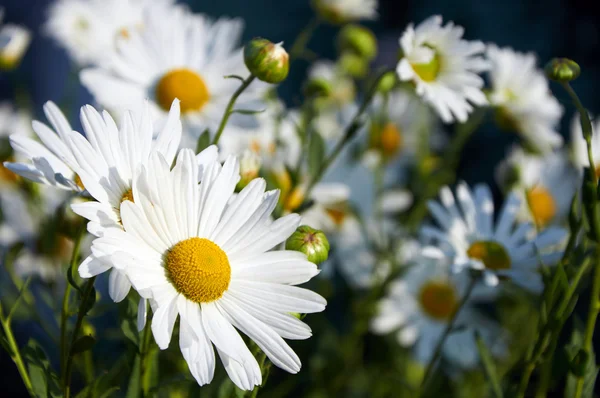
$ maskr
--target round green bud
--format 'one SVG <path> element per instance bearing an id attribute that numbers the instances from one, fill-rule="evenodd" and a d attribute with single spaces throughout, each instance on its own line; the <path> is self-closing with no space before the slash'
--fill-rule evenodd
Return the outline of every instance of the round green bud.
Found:
<path id="1" fill-rule="evenodd" d="M 289 70 L 289 56 L 283 47 L 281 43 L 275 44 L 266 39 L 260 38 L 254 38 L 244 48 L 244 62 L 249 71 L 258 79 L 265 82 L 275 84 L 282 82 L 287 77 Z"/>
<path id="2" fill-rule="evenodd" d="M 569 59 L 565 58 L 555 58 L 550 61 L 545 67 L 545 73 L 549 80 L 553 80 L 559 82 L 568 82 L 576 79 L 580 74 L 581 70 L 579 65 L 575 62 Z"/>
<path id="3" fill-rule="evenodd" d="M 373 32 L 367 28 L 359 25 L 350 24 L 342 28 L 338 36 L 337 43 L 340 53 L 350 52 L 368 60 L 372 60 L 377 54 L 377 41 Z"/>
<path id="4" fill-rule="evenodd" d="M 332 92 L 332 87 L 329 81 L 325 79 L 321 78 L 315 78 L 307 81 L 303 88 L 303 92 L 306 97 L 314 98 L 317 97 L 329 97 Z"/>
<path id="5" fill-rule="evenodd" d="M 368 61 L 363 58 L 356 55 L 352 53 L 344 53 L 339 60 L 339 63 L 342 71 L 351 76 L 358 79 L 365 77 L 367 73 L 368 69 Z"/>
<path id="6" fill-rule="evenodd" d="M 301 252 L 307 255 L 308 260 L 316 264 L 319 264 L 327 260 L 330 247 L 330 245 L 326 236 L 322 231 L 314 229 L 308 226 L 304 225 L 297 228 L 297 229 L 286 242 L 285 248 L 288 250 L 292 250 Z"/>
<path id="7" fill-rule="evenodd" d="M 389 71 L 382 76 L 378 84 L 377 90 L 381 93 L 386 93 L 390 91 L 395 87 L 398 80 L 397 75 L 395 71 Z"/>

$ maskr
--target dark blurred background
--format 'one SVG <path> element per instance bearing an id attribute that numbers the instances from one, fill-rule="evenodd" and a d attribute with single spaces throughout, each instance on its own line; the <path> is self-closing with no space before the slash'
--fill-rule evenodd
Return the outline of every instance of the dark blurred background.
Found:
<path id="1" fill-rule="evenodd" d="M 457 0 L 380 0 L 380 17 L 378 21 L 365 24 L 374 30 L 379 40 L 379 55 L 376 62 L 390 66 L 395 65 L 399 37 L 407 24 L 413 21 L 417 23 L 435 13 L 466 28 L 466 39 L 477 39 L 522 51 L 531 51 L 537 54 L 539 66 L 543 66 L 551 57 L 562 56 L 576 60 L 582 68 L 581 77 L 572 84 L 592 114 L 600 113 L 600 8 L 596 2 L 584 0 Z M 23 91 L 30 92 L 35 114 L 39 119 L 43 103 L 48 100 L 59 102 L 67 95 L 68 77 L 73 69 L 64 51 L 43 34 L 42 26 L 50 0 L 0 0 L 0 6 L 5 9 L 5 22 L 21 24 L 33 31 L 33 42 L 19 69 L 10 73 L 0 73 L 0 100 L 13 99 Z M 296 36 L 313 16 L 308 0 L 221 0 L 212 2 L 188 0 L 187 4 L 196 12 L 203 12 L 215 17 L 224 15 L 243 18 L 246 22 L 244 40 L 257 36 L 261 36 L 290 45 Z M 467 146 L 460 168 L 460 177 L 470 182 L 486 181 L 492 183 L 494 166 L 504 157 L 515 137 L 509 133 L 500 132 L 489 122 L 478 132 Z M 16 397 L 22 395 L 17 371 L 6 352 L 0 351 L 1 397 Z M 290 106 L 297 104 L 300 85 L 305 75 L 308 64 L 300 61 L 295 63 L 289 78 L 280 88 L 280 93 Z M 319 40 L 312 40 L 309 46 L 323 58 L 335 58 L 334 39 L 338 28 L 323 26 L 315 33 Z M 566 109 L 561 131 L 568 140 L 568 128 L 573 111 L 564 93 L 553 84 L 553 91 Z M 15 325 L 17 338 L 21 337 L 24 344 L 33 331 L 33 325 Z M 81 87 L 73 101 L 78 106 L 91 102 L 91 96 Z"/>

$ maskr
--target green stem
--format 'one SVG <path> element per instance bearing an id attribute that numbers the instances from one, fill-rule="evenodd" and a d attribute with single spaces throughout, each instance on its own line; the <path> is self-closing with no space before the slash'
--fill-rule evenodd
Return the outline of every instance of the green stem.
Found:
<path id="1" fill-rule="evenodd" d="M 422 394 L 425 390 L 425 388 L 435 369 L 438 361 L 441 356 L 444 344 L 454 328 L 459 314 L 462 309 L 469 299 L 478 281 L 478 278 L 472 277 L 465 293 L 455 310 L 450 319 L 442 335 L 436 344 L 432 358 L 425 371 L 420 390 Z"/>
<path id="2" fill-rule="evenodd" d="M 307 45 L 315 31 L 321 23 L 320 19 L 315 17 L 311 20 L 298 36 L 291 47 L 290 54 L 290 66 L 293 61 L 302 56 L 302 55 L 306 49 Z"/>
<path id="3" fill-rule="evenodd" d="M 32 397 L 35 396 L 33 389 L 31 380 L 24 362 L 21 355 L 20 351 L 11 328 L 11 320 L 9 316 L 5 318 L 1 302 L 0 304 L 0 320 L 4 333 L 6 342 L 11 351 L 9 353 L 13 361 L 16 365 L 19 373 L 28 392 Z"/>
<path id="4" fill-rule="evenodd" d="M 71 393 L 70 382 L 71 382 L 73 358 L 74 356 L 72 349 L 77 339 L 84 318 L 89 309 L 87 304 L 91 294 L 95 291 L 93 287 L 96 277 L 94 276 L 87 281 L 83 289 L 83 291 L 75 325 L 73 330 L 65 367 L 63 382 L 64 386 L 64 397 L 69 398 Z"/>
<path id="5" fill-rule="evenodd" d="M 217 145 L 227 123 L 229 118 L 233 112 L 233 108 L 237 99 L 248 86 L 252 83 L 255 78 L 251 73 L 242 83 L 235 92 L 232 96 L 227 106 L 215 136 L 212 142 L 213 145 Z"/>
<path id="6" fill-rule="evenodd" d="M 139 382 L 140 387 L 141 391 L 140 392 L 142 397 L 147 397 L 150 390 L 149 379 L 145 373 L 150 369 L 150 365 L 148 362 L 151 357 L 149 354 L 151 342 L 151 328 L 149 322 L 150 315 L 150 311 L 148 311 L 146 322 L 146 325 L 143 331 L 142 335 L 140 351 Z"/>
<path id="7" fill-rule="evenodd" d="M 305 193 L 305 197 L 309 197 L 310 193 L 314 187 L 322 178 L 327 170 L 334 162 L 343 150 L 348 142 L 350 142 L 363 124 L 360 120 L 375 96 L 380 81 L 390 70 L 386 69 L 377 76 L 367 94 L 364 98 L 360 107 L 357 111 L 341 139 L 336 144 L 330 155 L 325 159 L 316 175 L 312 177 L 311 181 L 308 185 Z"/>
<path id="8" fill-rule="evenodd" d="M 67 323 L 69 316 L 69 311 L 70 297 L 72 289 L 71 283 L 67 282 L 62 302 L 62 306 L 60 324 L 60 365 L 63 378 L 66 367 L 67 347 Z M 85 231 L 85 223 L 82 223 L 78 228 L 71 257 L 68 273 L 71 275 L 76 267 L 77 266 L 82 239 Z"/>

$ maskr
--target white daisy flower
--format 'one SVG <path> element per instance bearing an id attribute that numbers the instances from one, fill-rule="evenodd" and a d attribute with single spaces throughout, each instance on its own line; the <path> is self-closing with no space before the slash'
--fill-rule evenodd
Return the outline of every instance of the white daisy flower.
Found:
<path id="1" fill-rule="evenodd" d="M 429 363 L 434 353 L 434 349 L 441 338 L 449 322 L 466 292 L 468 282 L 467 278 L 450 274 L 449 268 L 442 264 L 423 259 L 407 271 L 403 277 L 392 282 L 385 298 L 380 301 L 378 313 L 371 322 L 371 330 L 377 334 L 394 333 L 399 345 L 414 348 L 416 359 L 423 363 Z M 469 301 L 458 313 L 456 325 L 466 326 L 465 330 L 457 331 L 449 335 L 442 349 L 445 359 L 462 368 L 471 368 L 479 365 L 479 357 L 473 333 L 476 329 L 487 342 L 493 353 L 499 354 L 504 351 L 504 344 L 499 344 L 500 329 L 495 323 L 475 311 Z"/>
<path id="2" fill-rule="evenodd" d="M 9 136 L 14 134 L 26 137 L 32 136 L 33 132 L 31 128 L 31 117 L 28 112 L 21 110 L 17 110 L 8 102 L 2 102 L 0 105 L 0 163 L 0 185 L 3 189 L 14 188 L 19 180 L 18 175 L 3 166 L 3 162 L 7 161 L 12 162 L 16 160 L 21 161 L 19 154 L 14 153 L 10 146 Z"/>
<path id="3" fill-rule="evenodd" d="M 513 149 L 507 158 L 497 168 L 497 181 L 507 192 L 512 191 L 520 198 L 521 208 L 517 215 L 519 220 L 534 222 L 539 229 L 552 224 L 559 224 L 565 221 L 569 214 L 572 200 L 580 184 L 579 172 L 571 163 L 564 152 L 553 152 L 540 156 L 525 153 L 522 149 L 517 147 Z"/>
<path id="4" fill-rule="evenodd" d="M 303 220 L 303 224 L 309 225 L 313 228 L 321 230 L 327 234 L 339 234 L 344 236 L 344 241 L 351 245 L 361 239 L 361 233 L 360 224 L 353 213 L 349 202 L 350 196 L 350 189 L 346 184 L 340 183 L 319 183 L 313 189 L 309 198 L 314 202 L 312 206 L 302 214 Z"/>
<path id="5" fill-rule="evenodd" d="M 31 32 L 27 29 L 21 26 L 10 24 L 2 24 L 4 10 L 0 7 L 0 69 L 12 69 L 16 67 L 24 55 L 31 41 Z"/>
<path id="6" fill-rule="evenodd" d="M 400 38 L 403 55 L 397 67 L 397 72 L 401 81 L 412 81 L 416 86 L 416 93 L 435 109 L 445 123 L 449 123 L 454 121 L 465 122 L 473 109 L 473 105 L 482 106 L 488 104 L 482 89 L 485 81 L 477 74 L 488 69 L 488 62 L 480 55 L 485 49 L 485 45 L 479 41 L 467 41 L 462 39 L 464 29 L 450 22 L 443 26 L 441 16 L 433 16 L 419 24 L 415 29 L 411 23 Z"/>
<path id="7" fill-rule="evenodd" d="M 489 45 L 486 54 L 492 66 L 489 73 L 492 89 L 488 96 L 490 104 L 497 109 L 497 119 L 501 127 L 518 132 L 526 141 L 527 145 L 542 153 L 561 146 L 563 142 L 562 136 L 556 131 L 558 124 L 563 113 L 563 108 L 550 91 L 548 81 L 544 74 L 543 70 L 536 68 L 536 55 L 516 52 L 509 48 L 499 48 L 494 45 Z"/>
<path id="8" fill-rule="evenodd" d="M 299 225 L 300 217 L 292 214 L 272 222 L 270 216 L 278 200 L 278 191 L 265 192 L 265 180 L 255 179 L 237 195 L 233 196 L 234 187 L 240 179 L 238 161 L 232 156 L 222 166 L 215 161 L 201 166 L 190 149 L 180 152 L 174 168 L 157 152 L 133 183 L 134 202 L 126 201 L 120 206 L 124 230 L 112 229 L 95 241 L 92 248 L 94 255 L 85 260 L 80 267 L 80 275 L 85 278 L 98 274 L 114 266 L 126 273 L 134 287 L 144 298 L 149 298 L 154 310 L 152 332 L 161 350 L 168 348 L 176 318 L 180 317 L 180 347 L 192 373 L 200 385 L 209 383 L 213 377 L 215 366 L 214 345 L 232 381 L 241 389 L 250 390 L 262 381 L 260 367 L 234 327 L 248 335 L 265 353 L 275 365 L 294 374 L 300 370 L 300 360 L 282 338 L 305 339 L 311 336 L 310 328 L 289 313 L 309 313 L 323 311 L 326 301 L 314 292 L 293 286 L 307 281 L 318 273 L 316 265 L 307 261 L 306 256 L 298 252 L 270 250 L 285 241 Z"/>
<path id="9" fill-rule="evenodd" d="M 378 0 L 313 0 L 313 5 L 321 17 L 331 23 L 338 24 L 355 21 L 366 20 L 374 20 L 378 18 L 378 14 L 377 10 L 378 4 Z"/>
<path id="10" fill-rule="evenodd" d="M 118 42 L 117 53 L 101 66 L 82 70 L 81 75 L 82 84 L 88 88 L 99 103 L 110 109 L 134 109 L 146 98 L 150 98 L 153 114 L 166 116 L 174 99 L 180 99 L 184 132 L 196 138 L 208 127 L 214 134 L 222 117 L 223 112 L 233 93 L 238 89 L 240 82 L 234 78 L 224 79 L 228 75 L 238 75 L 246 78 L 249 74 L 243 62 L 242 49 L 238 47 L 243 26 L 242 20 L 224 18 L 214 21 L 203 15 L 192 14 L 180 7 L 174 7 L 168 10 L 152 10 L 146 14 L 143 31 L 131 33 L 129 38 Z M 256 104 L 268 86 L 255 81 L 237 100 L 236 109 L 257 109 Z"/>
<path id="11" fill-rule="evenodd" d="M 524 287 L 535 291 L 541 287 L 541 278 L 538 272 L 540 265 L 548 266 L 556 264 L 562 256 L 562 251 L 555 248 L 566 238 L 567 231 L 558 227 L 551 227 L 532 237 L 533 224 L 516 222 L 516 217 L 522 203 L 517 194 L 510 193 L 496 221 L 494 223 L 494 204 L 490 189 L 484 184 L 477 185 L 473 193 L 465 183 L 459 183 L 454 196 L 448 186 L 440 190 L 440 202 L 429 201 L 428 206 L 432 216 L 439 226 L 424 226 L 421 232 L 423 237 L 437 243 L 423 249 L 423 256 L 447 260 L 452 263 L 453 270 L 457 272 L 470 268 L 483 271 L 484 283 L 490 286 L 496 286 L 500 277 L 505 277 Z"/>
<path id="12" fill-rule="evenodd" d="M 69 56 L 80 66 L 102 64 L 110 54 L 116 50 L 116 45 L 119 39 L 128 39 L 132 33 L 145 28 L 144 13 L 148 8 L 165 9 L 171 4 L 173 0 L 54 0 L 48 11 L 48 19 L 45 26 L 46 33 L 68 52 Z"/>
<path id="13" fill-rule="evenodd" d="M 571 154 L 573 162 L 578 168 L 582 169 L 589 166 L 589 159 L 587 149 L 587 145 L 583 137 L 580 119 L 580 117 L 577 113 L 573 118 L 571 124 Z M 596 171 L 595 169 L 596 176 L 600 178 L 600 119 L 592 122 L 592 129 L 593 133 L 591 138 L 592 144 L 592 155 Z"/>

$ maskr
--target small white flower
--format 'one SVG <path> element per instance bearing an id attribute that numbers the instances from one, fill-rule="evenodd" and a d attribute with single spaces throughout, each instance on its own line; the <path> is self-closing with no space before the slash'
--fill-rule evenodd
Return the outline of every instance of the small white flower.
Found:
<path id="1" fill-rule="evenodd" d="M 275 365 L 291 373 L 300 371 L 300 360 L 282 338 L 305 339 L 311 336 L 310 328 L 289 313 L 317 313 L 325 308 L 325 299 L 311 291 L 293 286 L 307 281 L 318 273 L 316 265 L 308 261 L 303 253 L 292 251 L 270 251 L 290 237 L 300 223 L 300 217 L 294 214 L 272 221 L 271 214 L 278 202 L 278 191 L 265 192 L 266 182 L 261 179 L 252 180 L 238 195 L 233 196 L 234 188 L 240 179 L 238 161 L 232 156 L 222 165 L 216 161 L 200 164 L 191 150 L 184 149 L 180 152 L 174 169 L 158 152 L 153 154 L 149 163 L 134 181 L 133 190 L 135 202 L 126 201 L 120 206 L 124 230 L 111 229 L 101 238 L 95 240 L 92 248 L 93 254 L 79 267 L 80 275 L 87 278 L 114 267 L 126 273 L 135 289 L 145 298 L 149 299 L 153 309 L 152 330 L 155 339 L 161 349 L 168 348 L 176 319 L 180 318 L 179 345 L 192 374 L 200 385 L 208 384 L 213 378 L 215 366 L 214 344 L 231 380 L 241 389 L 250 390 L 262 382 L 261 371 L 256 360 L 235 328 L 248 335 L 265 353 Z"/>
<path id="2" fill-rule="evenodd" d="M 579 172 L 572 164 L 564 152 L 553 152 L 543 155 L 528 154 L 519 147 L 512 149 L 509 155 L 497 168 L 497 181 L 507 192 L 511 191 L 520 198 L 521 207 L 517 218 L 522 221 L 530 221 L 536 224 L 539 229 L 552 224 L 559 224 L 565 220 L 570 210 L 572 200 L 580 184 Z"/>
<path id="3" fill-rule="evenodd" d="M 0 145 L 4 156 L 0 160 L 0 186 L 3 189 L 9 189 L 16 188 L 18 180 L 17 175 L 5 167 L 3 161 L 20 161 L 24 160 L 20 154 L 9 151 L 4 147 L 9 145 L 9 136 L 14 134 L 26 137 L 32 136 L 33 132 L 31 128 L 31 117 L 28 112 L 21 110 L 17 110 L 8 102 L 2 102 L 0 105 Z"/>
<path id="4" fill-rule="evenodd" d="M 242 49 L 238 47 L 243 27 L 242 20 L 221 18 L 213 22 L 208 16 L 192 14 L 180 6 L 167 9 L 148 10 L 145 15 L 143 30 L 132 32 L 127 40 L 119 40 L 116 53 L 99 67 L 84 69 L 80 75 L 83 85 L 90 90 L 96 100 L 109 109 L 136 109 L 145 98 L 151 100 L 152 114 L 166 116 L 174 99 L 180 99 L 184 134 L 190 136 L 184 140 L 185 144 L 196 138 L 207 128 L 215 132 L 228 102 L 241 83 L 235 78 L 224 79 L 229 75 L 238 75 L 246 78 L 249 74 L 243 60 Z M 260 109 L 261 97 L 268 85 L 260 82 L 253 82 L 236 101 L 236 109 Z M 234 116 L 230 122 L 236 121 Z"/>
<path id="5" fill-rule="evenodd" d="M 413 347 L 417 360 L 423 363 L 430 362 L 436 346 L 465 293 L 468 281 L 464 276 L 451 275 L 448 267 L 430 260 L 423 259 L 410 268 L 403 277 L 392 282 L 387 295 L 379 304 L 378 313 L 371 322 L 371 330 L 378 334 L 394 333 L 399 345 Z M 467 329 L 451 333 L 443 347 L 444 358 L 463 368 L 471 368 L 478 365 L 478 353 L 473 334 L 474 329 L 478 331 L 486 341 L 492 342 L 499 336 L 500 328 L 475 310 L 469 301 L 458 314 L 457 325 L 464 325 Z M 501 353 L 504 345 L 493 345 L 491 351 L 497 354 Z"/>
<path id="6" fill-rule="evenodd" d="M 11 69 L 17 66 L 24 55 L 31 41 L 31 32 L 27 29 L 21 26 L 10 24 L 2 25 L 3 13 L 4 9 L 0 8 L 0 69 Z"/>
<path id="7" fill-rule="evenodd" d="M 526 141 L 528 145 L 541 152 L 546 152 L 561 146 L 563 142 L 561 135 L 556 131 L 563 112 L 562 107 L 551 93 L 548 83 L 543 71 L 536 67 L 536 58 L 532 53 L 527 54 L 516 52 L 509 48 L 499 48 L 494 45 L 489 45 L 487 49 L 487 57 L 490 61 L 492 66 L 489 73 L 492 89 L 489 98 L 490 104 L 497 109 L 497 119 L 502 127 L 518 132 Z"/>
<path id="8" fill-rule="evenodd" d="M 470 268 L 482 271 L 485 283 L 490 286 L 496 285 L 501 277 L 507 277 L 515 283 L 537 292 L 541 287 L 541 277 L 538 272 L 541 264 L 548 266 L 556 264 L 562 256 L 562 251 L 555 248 L 566 238 L 567 231 L 558 227 L 547 228 L 535 236 L 530 233 L 535 229 L 532 224 L 515 222 L 522 201 L 513 192 L 508 196 L 496 221 L 494 221 L 494 205 L 490 189 L 484 184 L 477 185 L 473 193 L 465 183 L 459 183 L 455 196 L 447 186 L 440 190 L 440 202 L 430 201 L 428 206 L 432 216 L 439 226 L 423 226 L 421 235 L 435 244 L 423 248 L 423 255 L 432 258 L 445 259 L 451 263 L 454 271 L 458 272 Z"/>
<path id="9" fill-rule="evenodd" d="M 480 55 L 485 49 L 485 45 L 479 41 L 467 41 L 462 39 L 464 29 L 450 22 L 443 26 L 441 16 L 433 16 L 419 24 L 415 29 L 411 23 L 400 38 L 403 55 L 397 67 L 397 72 L 401 81 L 412 81 L 416 86 L 416 93 L 435 109 L 443 121 L 449 123 L 454 121 L 465 122 L 473 109 L 472 104 L 480 106 L 488 104 L 482 89 L 485 81 L 477 74 L 488 69 L 488 62 Z"/>
<path id="10" fill-rule="evenodd" d="M 173 0 L 55 0 L 48 10 L 48 19 L 45 26 L 46 33 L 66 49 L 72 59 L 80 66 L 102 64 L 116 49 L 117 42 L 122 39 L 128 39 L 133 32 L 145 28 L 143 16 L 145 11 L 152 8 L 165 9 Z"/>
<path id="11" fill-rule="evenodd" d="M 314 5 L 319 14 L 328 21 L 336 24 L 355 21 L 366 20 L 373 20 L 378 18 L 377 8 L 378 4 L 378 0 L 314 0 Z"/>

